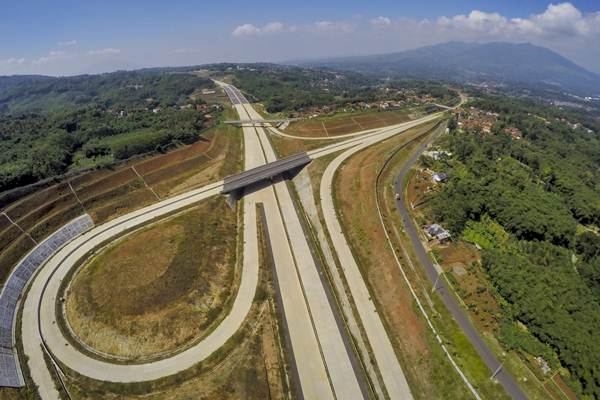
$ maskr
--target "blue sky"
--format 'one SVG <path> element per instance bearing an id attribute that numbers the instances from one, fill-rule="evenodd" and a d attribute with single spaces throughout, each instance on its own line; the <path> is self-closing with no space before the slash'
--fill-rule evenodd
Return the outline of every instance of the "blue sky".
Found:
<path id="1" fill-rule="evenodd" d="M 593 71 L 600 73 L 600 1 L 587 0 L 558 3 L 537 0 L 471 1 L 388 1 L 374 0 L 355 2 L 305 0 L 301 2 L 255 0 L 251 2 L 234 1 L 216 2 L 190 1 L 116 1 L 6 0 L 2 6 L 0 23 L 0 74 L 33 73 L 60 75 L 101 72 L 122 68 L 128 69 L 149 66 L 184 65 L 223 61 L 279 61 L 303 58 L 377 53 L 395 51 L 452 40 L 530 42 L 551 48 Z"/>

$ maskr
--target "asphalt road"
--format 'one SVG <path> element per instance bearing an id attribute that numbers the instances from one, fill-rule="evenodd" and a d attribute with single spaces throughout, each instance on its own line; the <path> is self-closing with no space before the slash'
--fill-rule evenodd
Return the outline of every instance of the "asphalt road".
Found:
<path id="1" fill-rule="evenodd" d="M 436 292 L 446 307 L 490 370 L 490 377 L 496 371 L 495 378 L 513 399 L 523 399 L 527 398 L 513 377 L 503 367 L 496 373 L 501 364 L 495 355 L 483 340 L 450 290 L 447 283 L 444 279 L 438 279 L 438 272 L 422 243 L 420 239 L 415 226 L 403 201 L 404 194 L 401 199 L 395 202 L 406 231 L 411 241 L 420 264 L 425 270 L 426 274 L 432 285 L 437 281 Z M 403 166 L 395 182 L 395 189 L 397 193 L 404 193 L 403 184 L 410 170 L 416 162 L 418 158 L 425 150 L 440 134 L 433 136 L 420 146 Z"/>

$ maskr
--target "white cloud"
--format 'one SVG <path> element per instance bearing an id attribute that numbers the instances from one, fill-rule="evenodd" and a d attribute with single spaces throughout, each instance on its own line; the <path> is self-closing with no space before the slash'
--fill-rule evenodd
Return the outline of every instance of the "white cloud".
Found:
<path id="1" fill-rule="evenodd" d="M 111 48 L 103 48 L 105 49 L 92 50 L 88 51 L 88 55 L 116 55 L 121 53 L 121 49 Z"/>
<path id="2" fill-rule="evenodd" d="M 588 36 L 595 32 L 600 32 L 598 25 L 600 21 L 600 13 L 590 13 L 585 15 L 569 2 L 557 4 L 549 4 L 545 11 L 539 14 L 534 14 L 526 18 L 515 18 L 509 19 L 498 13 L 489 13 L 478 10 L 473 10 L 467 15 L 458 15 L 450 17 L 440 17 L 436 22 L 437 27 L 441 29 L 477 33 L 484 33 L 488 35 L 496 35 L 506 38 L 526 38 L 564 36 Z"/>
<path id="3" fill-rule="evenodd" d="M 239 38 L 251 36 L 261 34 L 271 34 L 286 31 L 294 31 L 296 27 L 286 27 L 283 23 L 276 21 L 270 22 L 262 26 L 256 26 L 252 24 L 245 24 L 238 26 L 232 31 L 232 35 Z"/>
<path id="4" fill-rule="evenodd" d="M 70 40 L 68 41 L 64 41 L 58 42 L 58 45 L 61 46 L 65 47 L 69 46 L 73 46 L 77 44 L 79 42 L 76 40 Z"/>
<path id="5" fill-rule="evenodd" d="M 254 25 L 249 23 L 237 26 L 232 32 L 233 37 L 243 38 L 261 35 L 265 35 L 284 32 L 288 33 L 303 32 L 342 32 L 348 33 L 354 31 L 354 24 L 344 21 L 334 21 L 320 20 L 311 24 L 305 25 L 286 25 L 280 22 L 271 22 L 261 26 Z"/>
<path id="6" fill-rule="evenodd" d="M 0 65 L 7 66 L 14 66 L 23 64 L 26 60 L 25 58 L 17 58 L 11 57 L 11 58 L 0 60 Z"/>
<path id="7" fill-rule="evenodd" d="M 473 10 L 467 15 L 457 15 L 453 17 L 440 17 L 437 21 L 437 25 L 442 28 L 451 29 L 465 29 L 479 32 L 496 33 L 506 29 L 507 23 L 507 19 L 498 13 L 488 13 L 477 10 Z"/>
<path id="8" fill-rule="evenodd" d="M 390 18 L 383 16 L 378 16 L 378 17 L 371 19 L 370 22 L 371 26 L 372 26 L 376 28 L 383 28 L 388 27 L 392 25 L 392 22 Z"/>
<path id="9" fill-rule="evenodd" d="M 261 32 L 268 33 L 273 33 L 280 32 L 284 30 L 284 26 L 283 23 L 279 22 L 270 22 L 272 23 L 268 23 L 261 28 Z"/>
<path id="10" fill-rule="evenodd" d="M 42 56 L 33 61 L 33 64 L 41 65 L 42 64 L 46 64 L 61 59 L 68 57 L 69 55 L 67 52 L 63 51 L 53 50 L 55 51 L 50 51 L 47 56 Z"/>
<path id="11" fill-rule="evenodd" d="M 555 31 L 569 33 L 575 33 L 586 34 L 589 30 L 588 23 L 583 16 L 581 12 L 570 3 L 555 4 L 550 4 L 544 13 L 532 16 L 531 21 L 533 24 L 546 31 Z"/>
<path id="12" fill-rule="evenodd" d="M 307 27 L 307 31 L 320 32 L 334 32 L 349 33 L 355 30 L 355 26 L 353 23 L 345 21 L 333 21 L 321 20 L 316 22 L 311 26 Z"/>
<path id="13" fill-rule="evenodd" d="M 239 37 L 243 37 L 260 33 L 260 29 L 255 26 L 256 25 L 250 24 L 244 24 L 239 26 L 238 26 L 232 31 L 233 36 Z"/>

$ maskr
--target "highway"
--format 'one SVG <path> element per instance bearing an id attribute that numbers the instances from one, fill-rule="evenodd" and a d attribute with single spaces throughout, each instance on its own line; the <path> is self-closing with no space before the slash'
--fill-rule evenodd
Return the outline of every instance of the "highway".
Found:
<path id="1" fill-rule="evenodd" d="M 274 259 L 276 273 L 292 348 L 303 397 L 307 399 L 318 398 L 361 399 L 366 397 L 365 388 L 361 387 L 359 375 L 360 371 L 355 370 L 347 343 L 334 315 L 334 310 L 329 300 L 318 269 L 287 185 L 284 181 L 279 181 L 260 191 L 265 193 L 263 205 L 265 211 Z M 244 127 L 245 148 L 249 151 L 263 154 L 264 162 L 274 162 L 277 158 L 264 130 L 259 127 Z M 249 118 L 256 119 L 262 118 L 249 105 L 235 106 L 242 119 L 245 112 Z M 324 372 L 329 379 L 328 389 L 321 377 Z M 253 143 L 258 139 L 258 144 L 248 145 L 247 139 Z"/>
<path id="2" fill-rule="evenodd" d="M 51 377 L 47 370 L 41 345 L 47 346 L 58 359 L 71 368 L 85 375 L 96 379 L 119 382 L 140 381 L 155 379 L 181 371 L 190 367 L 211 354 L 218 349 L 236 332 L 246 316 L 253 299 L 258 278 L 258 253 L 244 248 L 244 270 L 237 295 L 231 311 L 214 331 L 196 345 L 171 358 L 133 366 L 112 364 L 94 359 L 79 352 L 72 346 L 68 345 L 55 321 L 56 299 L 61 281 L 80 259 L 85 257 L 87 253 L 111 239 L 148 222 L 190 206 L 202 200 L 220 193 L 224 182 L 220 181 L 201 188 L 154 204 L 97 226 L 69 243 L 52 256 L 40 270 L 34 279 L 23 306 L 22 326 L 29 334 L 22 335 L 25 354 L 29 357 L 28 363 L 32 378 L 36 383 L 43 398 L 57 398 L 58 394 Z"/>
<path id="3" fill-rule="evenodd" d="M 110 382 L 139 382 L 153 380 L 180 372 L 209 357 L 237 332 L 244 322 L 252 305 L 258 281 L 259 261 L 257 218 L 257 205 L 263 206 L 279 295 L 289 338 L 291 354 L 300 397 L 307 399 L 364 399 L 370 395 L 363 372 L 349 343 L 350 339 L 319 264 L 315 258 L 313 248 L 286 182 L 277 179 L 269 185 L 259 184 L 234 189 L 245 191 L 242 201 L 243 213 L 243 253 L 241 282 L 231 309 L 220 324 L 207 336 L 189 348 L 168 358 L 135 365 L 116 364 L 88 357 L 69 344 L 55 320 L 60 284 L 89 252 L 143 225 L 181 210 L 207 198 L 227 191 L 227 182 L 237 184 L 249 178 L 242 173 L 140 209 L 95 227 L 60 249 L 43 265 L 31 283 L 30 291 L 24 301 L 22 323 L 24 351 L 31 374 L 43 399 L 58 399 L 59 395 L 44 359 L 44 349 L 49 349 L 54 358 L 75 371 L 90 378 Z M 308 152 L 295 160 L 278 160 L 267 134 L 283 134 L 270 126 L 243 126 L 244 170 L 250 175 L 265 176 L 265 164 L 271 163 L 275 167 L 341 152 L 326 169 L 320 187 L 320 194 L 325 221 L 360 319 L 373 354 L 372 362 L 380 372 L 385 390 L 391 399 L 412 399 L 411 392 L 388 336 L 345 238 L 336 214 L 331 189 L 335 172 L 344 160 L 361 150 L 421 124 L 439 119 L 441 112 L 412 121 L 383 128 L 336 137 L 339 141 Z M 228 95 L 241 120 L 263 120 L 234 86 L 217 81 Z M 503 369 L 498 376 L 499 381 L 504 375 Z"/>
<path id="4" fill-rule="evenodd" d="M 373 353 L 375 361 L 378 367 L 383 380 L 384 386 L 390 398 L 395 399 L 412 399 L 412 395 L 403 371 L 397 358 L 392 344 L 362 276 L 361 272 L 343 232 L 340 222 L 337 216 L 332 190 L 334 176 L 340 165 L 352 155 L 379 141 L 375 137 L 345 151 L 333 160 L 327 167 L 321 180 L 320 191 L 321 204 L 325 223 L 351 293 L 355 305 Z"/>
<path id="5" fill-rule="evenodd" d="M 224 344 L 240 327 L 249 311 L 255 291 L 258 277 L 258 248 L 256 222 L 256 204 L 262 203 L 266 211 L 266 216 L 279 282 L 293 346 L 293 352 L 304 398 L 337 398 L 360 399 L 367 396 L 353 362 L 330 303 L 285 182 L 279 182 L 260 190 L 248 192 L 243 201 L 244 239 L 242 277 L 239 290 L 231 310 L 219 326 L 201 341 L 190 348 L 172 357 L 143 364 L 119 365 L 91 358 L 69 345 L 55 321 L 57 296 L 61 282 L 85 255 L 108 241 L 144 224 L 222 192 L 224 183 L 220 181 L 188 193 L 156 203 L 98 226 L 71 242 L 49 259 L 35 278 L 23 306 L 22 327 L 37 327 L 33 334 L 24 335 L 23 342 L 32 378 L 38 386 L 41 397 L 45 399 L 57 399 L 58 394 L 44 360 L 43 346 L 50 350 L 55 358 L 68 367 L 90 378 L 113 382 L 136 382 L 152 380 L 182 371 L 205 359 Z M 276 160 L 264 131 L 253 127 L 244 127 L 245 171 Z M 243 96 L 233 92 L 236 102 L 234 106 L 242 118 L 248 117 Z"/>
<path id="6" fill-rule="evenodd" d="M 445 279 L 438 279 L 438 272 L 422 243 L 414 223 L 403 199 L 406 199 L 404 185 L 409 172 L 419 157 L 434 140 L 442 133 L 438 130 L 435 134 L 430 137 L 426 142 L 419 146 L 402 167 L 395 182 L 396 193 L 404 193 L 396 203 L 397 208 L 402 220 L 406 232 L 409 237 L 420 264 L 424 269 L 429 280 L 432 285 L 437 282 L 435 290 L 445 306 L 467 337 L 490 371 L 490 377 L 495 373 L 494 377 L 503 387 L 508 394 L 514 399 L 523 400 L 527 398 L 515 380 L 502 366 L 500 362 L 478 333 L 466 313 L 450 290 Z"/>

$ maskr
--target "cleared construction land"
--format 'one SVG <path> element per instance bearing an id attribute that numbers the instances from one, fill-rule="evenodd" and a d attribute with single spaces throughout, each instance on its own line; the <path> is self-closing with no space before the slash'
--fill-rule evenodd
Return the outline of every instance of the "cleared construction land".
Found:
<path id="1" fill-rule="evenodd" d="M 92 216 L 96 224 L 101 223 L 157 201 L 154 192 L 162 198 L 187 191 L 241 170 L 241 137 L 234 127 L 220 126 L 207 133 L 205 138 L 189 146 L 182 147 L 171 152 L 133 161 L 114 167 L 90 172 L 70 179 L 72 191 L 67 182 L 58 183 L 39 190 L 6 206 L 4 210 L 9 216 L 35 239 L 39 241 L 70 220 L 82 214 L 84 210 Z M 33 241 L 8 221 L 4 215 L 0 215 L 0 284 L 4 282 L 13 266 L 34 245 Z"/>
<path id="2" fill-rule="evenodd" d="M 173 218 L 138 231 L 110 245 L 84 265 L 71 284 L 66 299 L 67 319 L 76 336 L 88 346 L 100 352 L 128 359 L 145 359 L 184 348 L 202 336 L 205 331 L 220 320 L 219 316 L 227 310 L 227 304 L 235 294 L 234 282 L 236 239 L 236 213 L 228 208 L 222 198 L 214 198 L 205 201 L 195 208 Z"/>
<path id="3" fill-rule="evenodd" d="M 126 384 L 113 384 L 92 380 L 66 369 L 66 384 L 72 397 L 79 399 L 149 399 L 153 400 L 174 399 L 215 400 L 236 399 L 267 399 L 280 400 L 293 398 L 293 388 L 289 376 L 289 361 L 284 350 L 280 319 L 278 314 L 273 283 L 272 268 L 265 246 L 264 238 L 261 237 L 260 271 L 258 287 L 251 310 L 239 331 L 218 351 L 205 360 L 193 367 L 178 374 L 155 381 Z"/>
<path id="4" fill-rule="evenodd" d="M 306 119 L 291 123 L 285 130 L 285 133 L 292 135 L 311 137 L 326 137 L 347 134 L 396 124 L 408 121 L 412 119 L 409 115 L 409 111 L 405 110 L 395 110 L 393 111 L 373 111 L 350 113 L 341 113 L 336 115 Z"/>
<path id="5" fill-rule="evenodd" d="M 339 206 L 339 214 L 349 242 L 361 269 L 363 275 L 383 319 L 412 390 L 415 398 L 440 398 L 444 393 L 444 398 L 458 399 L 468 397 L 468 393 L 450 369 L 444 372 L 445 363 L 435 342 L 428 333 L 426 325 L 415 310 L 411 296 L 390 252 L 377 212 L 375 196 L 375 180 L 386 156 L 391 150 L 428 131 L 432 125 L 410 130 L 386 143 L 375 145 L 351 157 L 339 170 L 335 184 L 335 198 Z M 439 358 L 440 363 L 434 357 Z"/>

